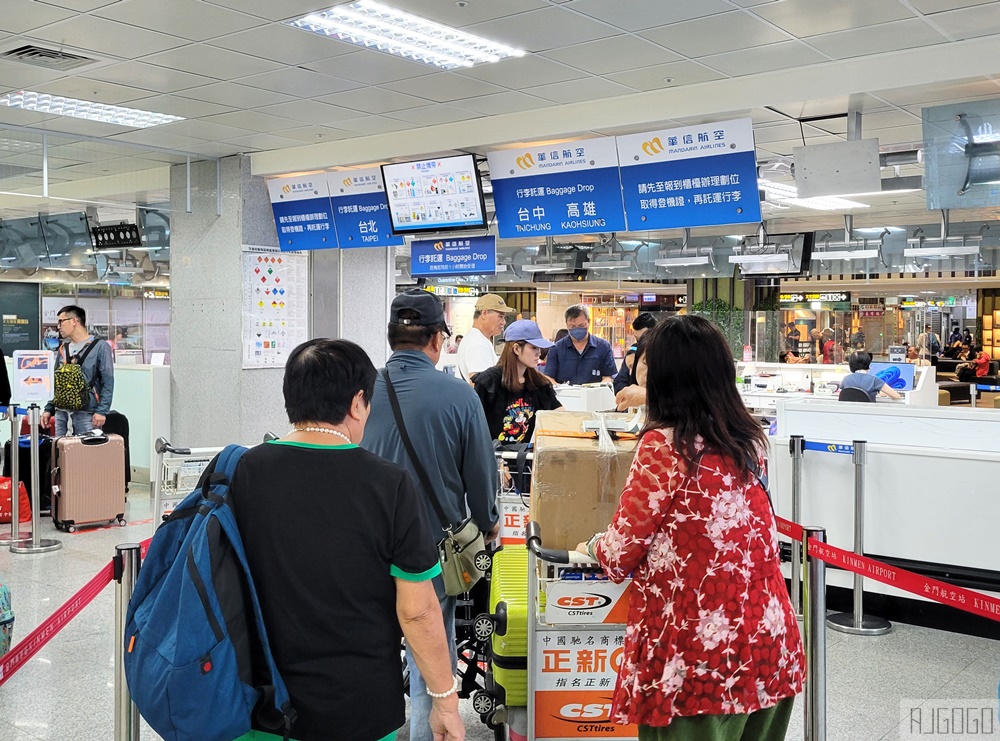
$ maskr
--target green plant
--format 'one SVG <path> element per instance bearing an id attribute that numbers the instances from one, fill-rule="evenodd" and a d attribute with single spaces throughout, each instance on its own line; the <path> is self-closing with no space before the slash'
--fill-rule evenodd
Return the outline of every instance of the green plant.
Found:
<path id="1" fill-rule="evenodd" d="M 713 322 L 720 330 L 727 341 L 735 359 L 742 359 L 744 339 L 744 312 L 734 309 L 730 304 L 719 298 L 704 300 L 693 305 L 689 308 L 689 313 L 701 316 Z"/>

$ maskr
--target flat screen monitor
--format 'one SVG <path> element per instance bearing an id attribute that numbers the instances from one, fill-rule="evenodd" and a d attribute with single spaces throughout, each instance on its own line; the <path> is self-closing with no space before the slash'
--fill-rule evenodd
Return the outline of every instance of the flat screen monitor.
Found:
<path id="1" fill-rule="evenodd" d="M 480 228 L 486 228 L 486 213 L 480 175 L 473 155 L 469 154 L 385 165 L 381 167 L 393 232 L 397 234 L 410 234 Z"/>
<path id="2" fill-rule="evenodd" d="M 772 234 L 767 236 L 767 250 L 760 250 L 762 257 L 760 263 L 750 259 L 739 264 L 741 277 L 790 277 L 807 275 L 808 273 L 815 236 L 813 232 L 789 234 Z M 776 260 L 776 256 L 786 256 L 786 260 Z M 749 258 L 753 255 L 743 252 L 744 256 Z"/>
<path id="3" fill-rule="evenodd" d="M 40 219 L 36 217 L 0 221 L 0 267 L 17 269 L 35 269 L 49 266 L 49 259 L 41 229 Z"/>
<path id="4" fill-rule="evenodd" d="M 48 253 L 50 267 L 79 268 L 91 268 L 93 263 L 91 251 L 93 244 L 88 220 L 85 212 L 72 212 L 68 213 L 45 215 L 41 216 L 41 228 Z"/>
<path id="5" fill-rule="evenodd" d="M 154 262 L 169 262 L 170 214 L 168 210 L 149 207 L 139 207 L 136 209 L 137 215 L 137 220 L 143 245 L 147 249 L 150 259 Z"/>
<path id="6" fill-rule="evenodd" d="M 882 380 L 891 388 L 897 391 L 912 391 L 914 387 L 916 365 L 908 363 L 892 363 L 872 362 L 869 372 Z"/>

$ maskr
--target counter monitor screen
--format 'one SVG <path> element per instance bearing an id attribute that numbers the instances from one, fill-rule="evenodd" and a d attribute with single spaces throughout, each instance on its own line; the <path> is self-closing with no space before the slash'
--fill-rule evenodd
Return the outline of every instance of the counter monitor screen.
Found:
<path id="1" fill-rule="evenodd" d="M 914 387 L 916 365 L 908 363 L 894 363 L 872 362 L 869 372 L 882 380 L 891 388 L 897 391 L 912 391 Z"/>
<path id="2" fill-rule="evenodd" d="M 486 214 L 481 181 L 474 156 L 470 154 L 402 163 L 381 165 L 382 175 L 391 218 L 392 229 L 395 234 L 410 234 L 486 227 Z"/>

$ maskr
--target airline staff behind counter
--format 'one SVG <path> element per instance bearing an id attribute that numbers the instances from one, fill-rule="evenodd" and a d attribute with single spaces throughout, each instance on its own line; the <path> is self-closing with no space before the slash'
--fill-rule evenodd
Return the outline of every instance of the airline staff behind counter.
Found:
<path id="1" fill-rule="evenodd" d="M 614 359 L 610 343 L 589 333 L 590 314 L 587 308 L 581 305 L 575 305 L 568 308 L 565 313 L 566 325 L 570 335 L 558 341 L 548 352 L 544 372 L 558 383 L 568 383 L 578 385 L 608 381 L 617 373 L 618 369 Z"/>

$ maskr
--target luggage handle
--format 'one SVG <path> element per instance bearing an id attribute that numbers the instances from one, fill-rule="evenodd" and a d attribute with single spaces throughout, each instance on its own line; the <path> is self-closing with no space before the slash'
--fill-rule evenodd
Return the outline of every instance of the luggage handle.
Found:
<path id="1" fill-rule="evenodd" d="M 106 444 L 110 441 L 107 435 L 87 435 L 81 436 L 81 443 L 84 445 L 89 445 L 93 446 Z"/>

